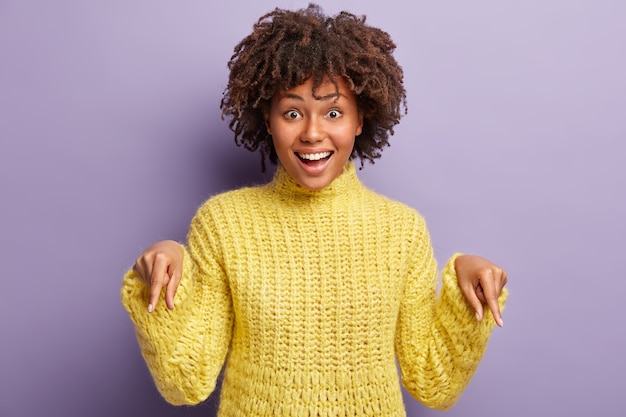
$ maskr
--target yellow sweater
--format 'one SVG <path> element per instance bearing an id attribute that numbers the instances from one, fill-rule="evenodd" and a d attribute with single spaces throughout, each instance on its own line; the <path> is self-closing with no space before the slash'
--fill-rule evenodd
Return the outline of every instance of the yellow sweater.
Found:
<path id="1" fill-rule="evenodd" d="M 488 313 L 480 324 L 457 286 L 452 257 L 443 269 L 441 293 L 437 296 L 438 271 L 425 222 L 415 210 L 370 191 L 359 182 L 352 162 L 332 184 L 318 192 L 299 187 L 280 166 L 272 182 L 263 186 L 238 189 L 212 197 L 198 211 L 191 224 L 184 256 L 183 275 L 177 294 L 175 310 L 169 311 L 162 299 L 153 313 L 147 313 L 149 290 L 129 271 L 123 280 L 122 301 L 136 327 L 137 339 L 160 394 L 171 404 L 196 404 L 206 399 L 213 390 L 227 355 L 219 408 L 219 417 L 336 416 L 405 416 L 396 362 L 397 358 L 405 388 L 427 406 L 443 409 L 451 407 L 466 387 L 484 352 L 495 321 Z"/>

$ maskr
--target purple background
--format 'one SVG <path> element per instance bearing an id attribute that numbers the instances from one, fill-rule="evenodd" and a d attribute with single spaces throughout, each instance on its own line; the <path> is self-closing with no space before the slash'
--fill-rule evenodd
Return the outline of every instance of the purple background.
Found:
<path id="1" fill-rule="evenodd" d="M 508 269 L 512 296 L 504 315 L 505 327 L 497 330 L 473 381 L 449 416 L 623 416 L 626 334 L 624 314 L 626 209 L 626 2 L 601 0 L 429 2 L 371 1 L 319 1 L 329 13 L 345 9 L 368 15 L 368 21 L 389 31 L 398 45 L 397 57 L 405 70 L 410 110 L 380 161 L 359 173 L 367 186 L 418 208 L 428 220 L 440 265 L 456 250 L 485 255 Z M 42 416 L 214 416 L 216 396 L 196 408 L 169 407 L 158 395 L 138 351 L 131 324 L 119 300 L 120 277 L 144 248 L 162 238 L 183 239 L 195 208 L 212 193 L 260 180 L 258 156 L 236 147 L 217 107 L 227 78 L 226 63 L 235 44 L 249 32 L 255 19 L 275 6 L 304 7 L 306 1 L 53 1 L 0 0 L 0 249 L 2 276 L 0 311 L 0 413 L 1 417 Z M 406 396 L 409 416 L 439 416 Z"/>

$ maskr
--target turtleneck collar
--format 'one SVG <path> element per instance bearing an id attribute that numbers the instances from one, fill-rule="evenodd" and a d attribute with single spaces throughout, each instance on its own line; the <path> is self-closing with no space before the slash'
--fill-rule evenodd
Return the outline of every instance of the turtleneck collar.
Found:
<path id="1" fill-rule="evenodd" d="M 348 194 L 362 187 L 357 175 L 355 166 L 352 161 L 348 161 L 344 166 L 342 171 L 339 176 L 332 181 L 329 185 L 322 189 L 318 190 L 311 190 L 301 186 L 289 175 L 282 165 L 278 166 L 273 180 L 269 185 L 272 190 L 283 197 L 288 198 L 301 198 L 308 199 L 325 198 Z"/>

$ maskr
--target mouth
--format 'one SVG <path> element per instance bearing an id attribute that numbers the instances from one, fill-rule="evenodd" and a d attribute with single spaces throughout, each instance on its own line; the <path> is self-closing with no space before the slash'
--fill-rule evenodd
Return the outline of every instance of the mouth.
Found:
<path id="1" fill-rule="evenodd" d="M 314 165 L 327 160 L 332 156 L 332 152 L 328 152 L 308 153 L 296 153 L 297 157 L 304 163 L 308 165 Z"/>

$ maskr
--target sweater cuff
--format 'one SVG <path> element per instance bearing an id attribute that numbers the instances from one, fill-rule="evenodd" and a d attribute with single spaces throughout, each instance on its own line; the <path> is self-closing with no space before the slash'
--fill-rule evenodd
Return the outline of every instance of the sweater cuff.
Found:
<path id="1" fill-rule="evenodd" d="M 448 299 L 455 304 L 459 304 L 459 301 L 465 301 L 465 299 L 458 284 L 458 279 L 455 267 L 455 262 L 458 257 L 464 255 L 461 253 L 454 253 L 449 259 L 444 266 L 441 273 L 442 277 L 442 292 L 441 294 L 442 298 Z"/>

